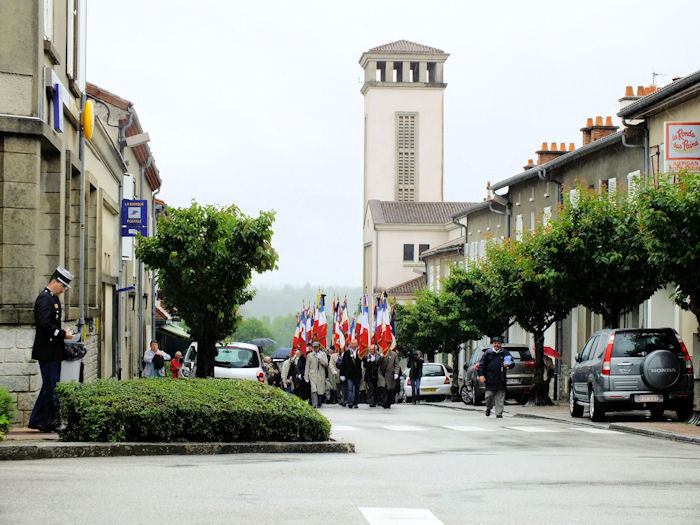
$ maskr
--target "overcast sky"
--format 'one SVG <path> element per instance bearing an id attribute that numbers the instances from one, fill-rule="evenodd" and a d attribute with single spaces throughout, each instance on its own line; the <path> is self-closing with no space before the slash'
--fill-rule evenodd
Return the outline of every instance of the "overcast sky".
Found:
<path id="1" fill-rule="evenodd" d="M 543 141 L 581 145 L 581 132 L 587 117 L 615 115 L 626 85 L 650 85 L 655 71 L 660 86 L 700 68 L 697 33 L 700 7 L 696 2 L 661 3 L 657 1 L 522 2 L 402 1 L 338 1 L 119 0 L 88 0 L 87 80 L 133 102 L 145 130 L 163 181 L 160 197 L 172 206 L 188 206 L 192 198 L 203 204 L 237 205 L 248 215 L 271 209 L 278 211 L 273 242 L 280 256 L 278 271 L 254 278 L 255 285 L 310 284 L 361 285 L 363 126 L 360 55 L 369 48 L 403 39 L 442 49 L 451 55 L 445 65 L 445 201 L 482 201 L 487 181 L 495 182 L 519 173 Z"/>

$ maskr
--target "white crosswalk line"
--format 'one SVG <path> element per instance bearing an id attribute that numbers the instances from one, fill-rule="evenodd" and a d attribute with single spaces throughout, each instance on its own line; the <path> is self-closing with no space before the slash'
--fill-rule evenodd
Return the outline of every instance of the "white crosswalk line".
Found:
<path id="1" fill-rule="evenodd" d="M 444 426 L 444 428 L 457 431 L 464 432 L 492 432 L 494 429 L 490 429 L 476 426 L 454 426 L 448 425 L 450 426 Z"/>
<path id="2" fill-rule="evenodd" d="M 505 428 L 520 431 L 531 433 L 557 433 L 561 430 L 557 430 L 543 427 L 531 426 L 506 426 Z"/>
<path id="3" fill-rule="evenodd" d="M 621 435 L 623 433 L 610 430 L 595 428 L 587 427 L 589 428 L 581 427 L 569 427 L 569 430 L 584 432 L 594 434 L 608 434 Z"/>
<path id="4" fill-rule="evenodd" d="M 383 428 L 393 431 L 422 431 L 428 430 L 428 428 L 411 425 L 384 425 Z"/>
<path id="5" fill-rule="evenodd" d="M 333 425 L 331 430 L 344 431 L 358 431 L 361 430 L 357 427 L 352 426 L 348 425 Z"/>
<path id="6" fill-rule="evenodd" d="M 436 517 L 428 508 L 385 508 L 357 507 L 370 525 L 396 525 L 400 524 L 423 525 L 443 525 L 443 522 Z"/>

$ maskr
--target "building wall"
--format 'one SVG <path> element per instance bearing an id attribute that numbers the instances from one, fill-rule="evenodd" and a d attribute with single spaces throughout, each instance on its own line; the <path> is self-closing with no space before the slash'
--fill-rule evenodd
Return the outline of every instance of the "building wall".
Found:
<path id="1" fill-rule="evenodd" d="M 396 169 L 396 112 L 418 113 L 417 154 L 417 201 L 443 201 L 443 102 L 444 88 L 397 87 L 370 87 L 364 96 L 365 110 L 365 146 L 364 205 L 371 199 L 395 201 Z"/>

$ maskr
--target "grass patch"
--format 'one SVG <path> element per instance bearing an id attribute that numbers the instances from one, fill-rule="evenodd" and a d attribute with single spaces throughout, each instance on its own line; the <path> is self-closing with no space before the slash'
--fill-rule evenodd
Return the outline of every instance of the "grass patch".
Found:
<path id="1" fill-rule="evenodd" d="M 278 389 L 254 381 L 230 379 L 138 379 L 125 381 L 101 380 L 89 383 L 59 383 L 56 390 L 59 397 L 60 414 L 64 430 L 59 433 L 63 441 L 97 442 L 236 442 L 273 441 L 290 442 L 327 440 L 330 432 L 330 422 L 305 402 Z"/>

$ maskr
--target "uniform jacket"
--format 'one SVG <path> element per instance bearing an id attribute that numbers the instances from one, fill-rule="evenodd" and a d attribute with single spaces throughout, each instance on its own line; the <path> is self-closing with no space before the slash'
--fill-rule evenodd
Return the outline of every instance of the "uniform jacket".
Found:
<path id="1" fill-rule="evenodd" d="M 359 352 L 356 352 L 354 359 L 351 350 L 348 349 L 344 352 L 340 371 L 340 375 L 359 384 L 362 378 L 362 362 L 359 356 Z"/>
<path id="2" fill-rule="evenodd" d="M 329 372 L 329 379 L 331 390 L 337 390 L 338 385 L 340 381 L 340 372 L 337 367 L 337 361 L 339 356 L 338 352 L 330 355 L 328 368 Z"/>
<path id="3" fill-rule="evenodd" d="M 289 384 L 289 374 L 291 361 L 290 357 L 283 362 L 281 369 L 281 373 L 283 385 L 286 386 Z"/>
<path id="4" fill-rule="evenodd" d="M 326 387 L 326 370 L 328 366 L 328 359 L 325 353 L 322 351 L 317 355 L 313 352 L 307 353 L 304 378 L 309 384 L 312 393 L 324 394 Z"/>
<path id="5" fill-rule="evenodd" d="M 506 390 L 506 369 L 513 366 L 513 362 L 510 366 L 504 365 L 504 359 L 509 353 L 502 349 L 498 353 L 492 348 L 484 352 L 479 364 L 479 375 L 486 377 L 485 386 L 486 390 Z"/>
<path id="6" fill-rule="evenodd" d="M 381 357 L 379 361 L 379 368 L 377 385 L 379 388 L 383 387 L 389 390 L 394 390 L 396 385 L 394 375 L 400 374 L 399 360 L 398 355 L 395 351 L 391 350 L 386 355 Z"/>
<path id="7" fill-rule="evenodd" d="M 364 375 L 365 382 L 369 383 L 371 382 L 376 384 L 378 380 L 378 369 L 380 354 L 376 353 L 374 357 L 374 361 L 371 361 L 371 354 L 367 353 L 363 359 L 363 363 L 365 371 L 365 377 Z"/>
<path id="8" fill-rule="evenodd" d="M 38 296 L 35 301 L 34 309 L 34 313 L 36 328 L 35 339 L 33 344 L 32 359 L 44 361 L 61 361 L 63 358 L 63 353 L 64 341 L 66 333 L 61 327 L 62 306 L 58 297 L 47 286 Z"/>

